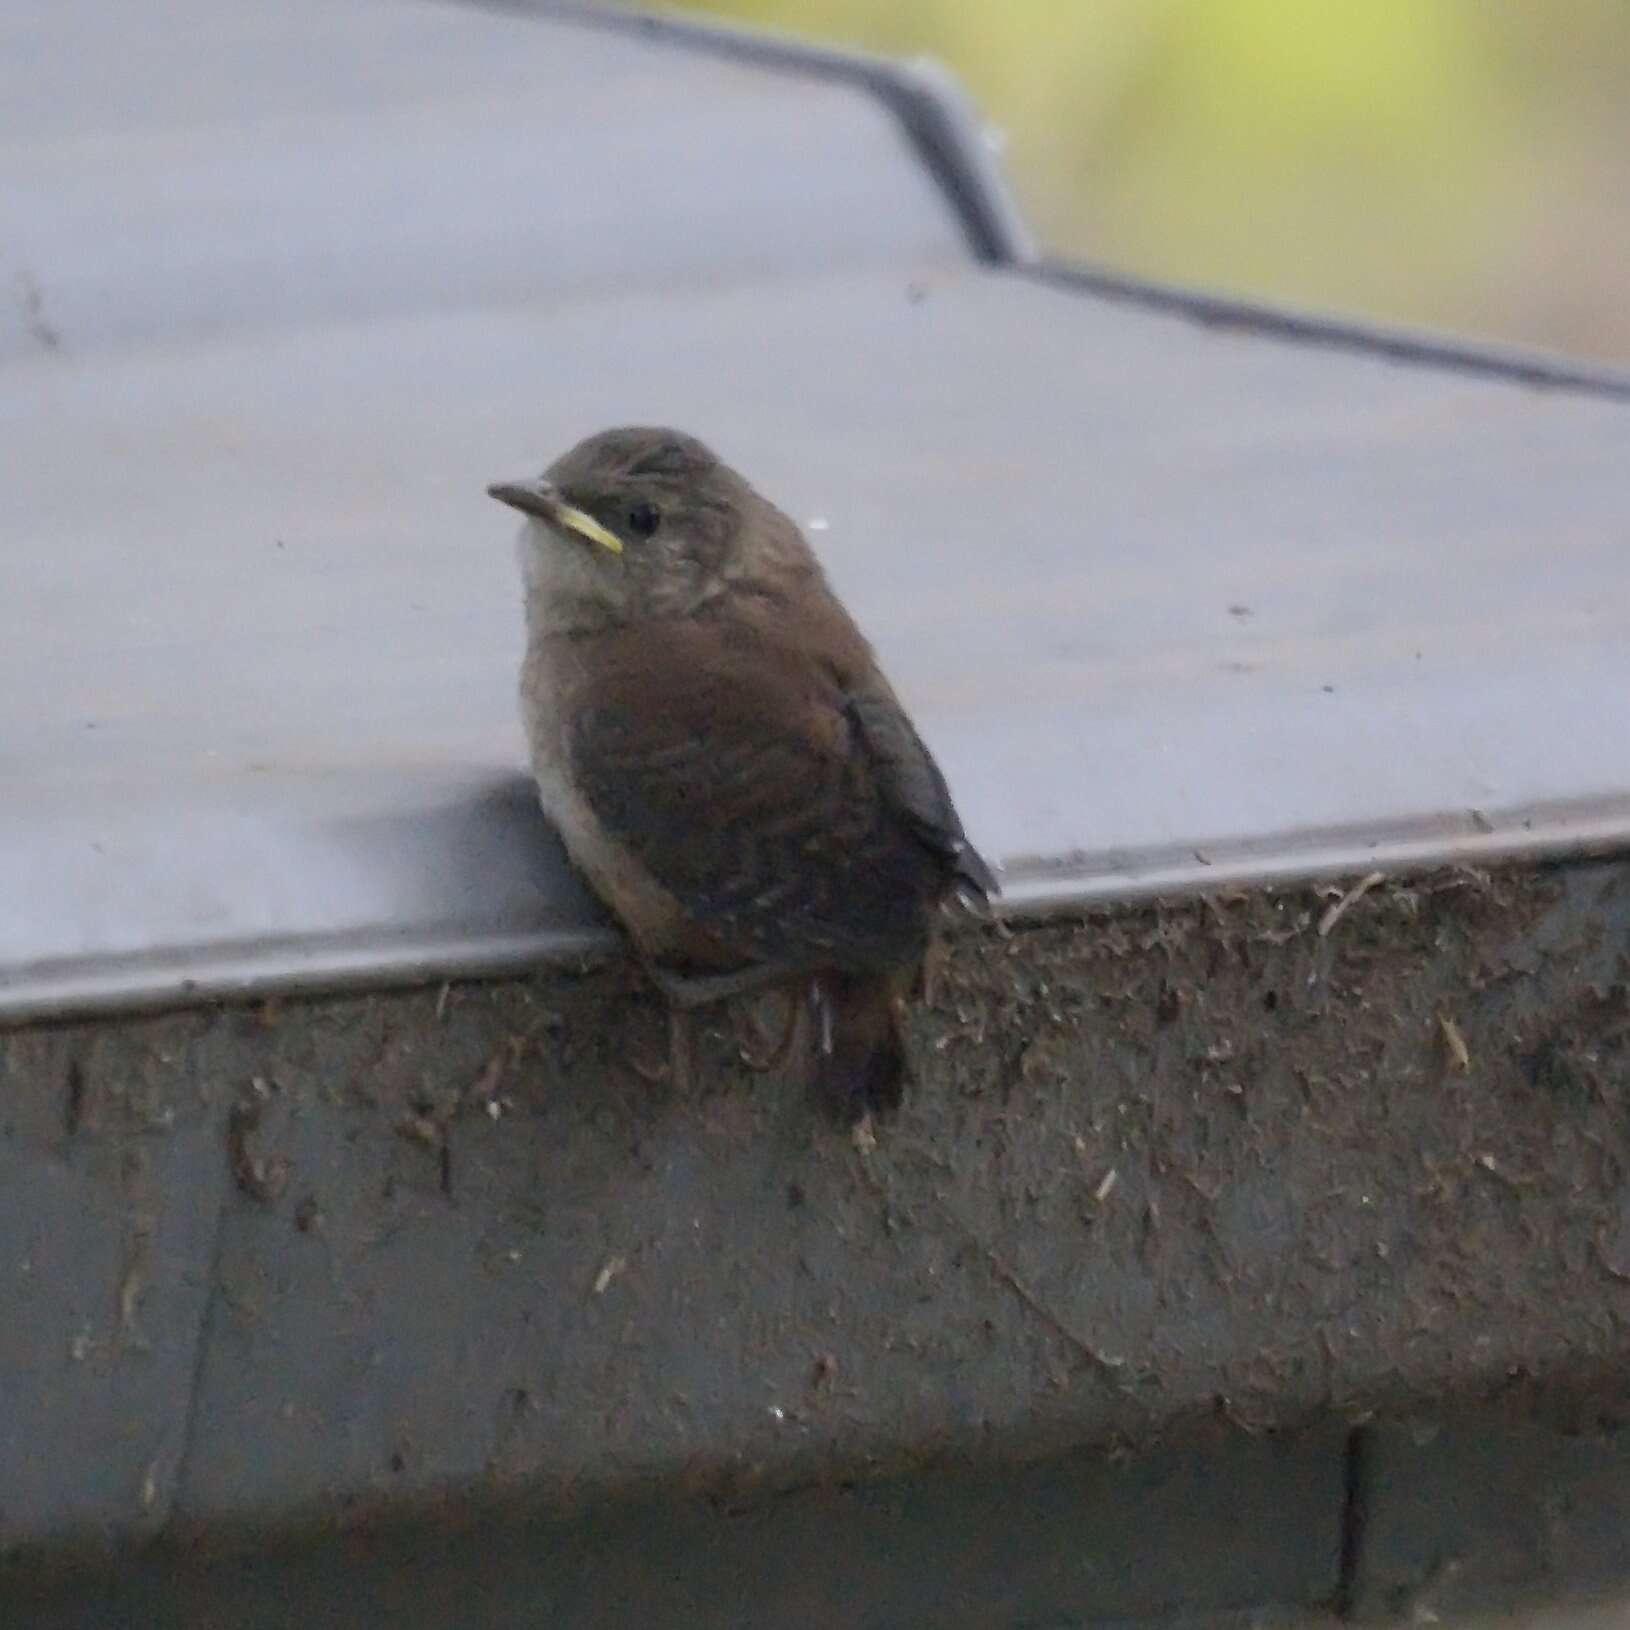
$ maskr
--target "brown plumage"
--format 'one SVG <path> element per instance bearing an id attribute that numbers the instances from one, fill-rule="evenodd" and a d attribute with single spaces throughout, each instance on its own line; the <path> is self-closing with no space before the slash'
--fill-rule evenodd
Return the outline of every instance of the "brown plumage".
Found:
<path id="1" fill-rule="evenodd" d="M 940 901 L 956 889 L 983 899 L 995 882 L 964 834 L 942 776 L 794 523 L 693 438 L 664 429 L 617 429 L 591 437 L 556 462 L 543 479 L 488 489 L 528 517 L 519 540 L 529 636 L 521 699 L 542 801 L 577 864 L 622 923 L 673 999 L 681 1005 L 776 985 L 806 995 L 819 1084 L 828 1100 L 850 1116 L 897 1105 L 906 1070 L 897 1009 L 920 969 Z"/>

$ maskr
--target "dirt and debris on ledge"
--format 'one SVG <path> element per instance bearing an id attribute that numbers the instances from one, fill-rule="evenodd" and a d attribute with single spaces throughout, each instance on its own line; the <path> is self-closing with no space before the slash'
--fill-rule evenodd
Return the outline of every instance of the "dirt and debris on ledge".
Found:
<path id="1" fill-rule="evenodd" d="M 909 1023 L 918 1079 L 898 1120 L 853 1137 L 819 1118 L 793 1076 L 747 1073 L 728 1023 L 710 1025 L 688 1097 L 650 1076 L 666 1045 L 662 1011 L 620 962 L 511 980 L 16 1030 L 0 1037 L 0 1110 L 7 1134 L 58 1153 L 76 1140 L 161 1138 L 168 1127 L 218 1118 L 229 1181 L 193 1455 L 193 1510 L 230 1509 L 229 1460 L 264 1402 L 262 1455 L 288 1499 L 387 1498 L 399 1490 L 499 1479 L 570 1490 L 671 1475 L 777 1481 L 817 1468 L 900 1467 L 937 1455 L 1136 1442 L 1203 1415 L 1264 1429 L 1609 1368 L 1630 1353 L 1630 864 L 1607 862 L 1492 872 L 1457 871 L 1096 909 L 1065 921 L 958 927 L 933 995 Z"/>

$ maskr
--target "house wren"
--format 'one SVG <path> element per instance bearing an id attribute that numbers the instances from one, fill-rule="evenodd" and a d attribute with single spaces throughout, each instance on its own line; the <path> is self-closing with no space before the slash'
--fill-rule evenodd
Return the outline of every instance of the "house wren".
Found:
<path id="1" fill-rule="evenodd" d="M 668 429 L 624 428 L 593 435 L 560 458 L 541 479 L 493 485 L 489 494 L 525 515 L 519 542 L 529 638 L 520 695 L 541 800 L 571 854 L 677 1006 L 781 986 L 812 1018 L 815 1081 L 831 1105 L 850 1117 L 897 1106 L 906 1074 L 899 1008 L 924 963 L 940 902 L 955 891 L 983 901 L 996 884 L 966 837 L 942 775 L 795 523 L 694 438 Z"/>

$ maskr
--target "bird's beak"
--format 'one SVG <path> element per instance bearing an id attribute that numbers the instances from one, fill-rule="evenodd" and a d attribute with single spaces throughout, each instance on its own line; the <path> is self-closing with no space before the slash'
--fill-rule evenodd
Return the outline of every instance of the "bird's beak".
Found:
<path id="1" fill-rule="evenodd" d="M 569 533 L 617 554 L 623 553 L 623 543 L 617 536 L 591 515 L 564 500 L 552 483 L 541 480 L 495 483 L 486 488 L 489 496 L 525 514 L 538 518 L 558 532 Z"/>

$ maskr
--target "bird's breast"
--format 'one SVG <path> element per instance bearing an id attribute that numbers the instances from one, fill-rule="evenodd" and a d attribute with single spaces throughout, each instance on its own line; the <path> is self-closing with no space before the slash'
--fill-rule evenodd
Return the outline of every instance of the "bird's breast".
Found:
<path id="1" fill-rule="evenodd" d="M 572 710 L 590 700 L 591 687 L 574 641 L 554 638 L 533 638 L 523 665 L 520 690 L 521 710 L 541 806 L 561 836 L 571 860 L 645 953 L 658 959 L 675 953 L 689 938 L 685 916 L 677 900 L 655 880 L 629 848 L 612 837 L 583 795 L 572 770 L 567 735 Z"/>

